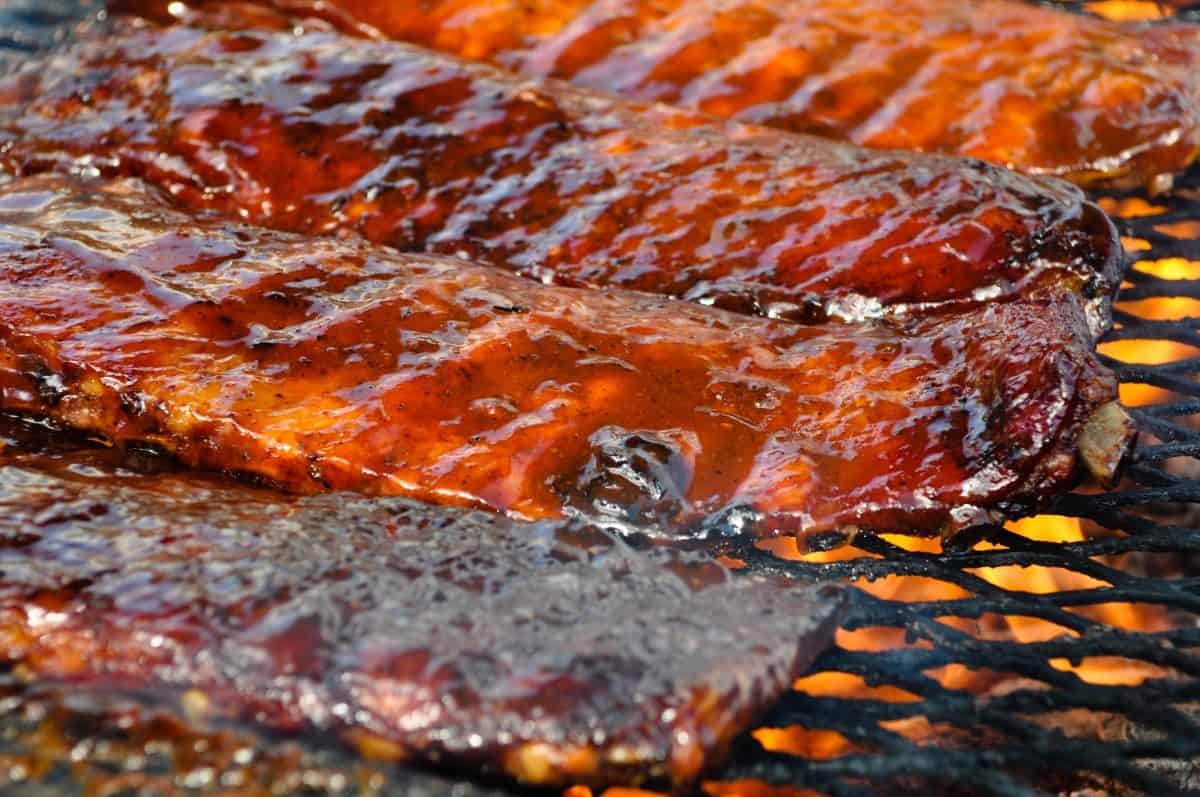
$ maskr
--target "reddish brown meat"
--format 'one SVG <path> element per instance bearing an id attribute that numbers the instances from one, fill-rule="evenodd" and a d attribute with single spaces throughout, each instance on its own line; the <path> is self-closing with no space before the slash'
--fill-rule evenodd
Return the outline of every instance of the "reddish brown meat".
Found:
<path id="1" fill-rule="evenodd" d="M 52 167 L 84 174 L 141 174 L 189 208 L 215 208 L 268 227 L 318 234 L 352 231 L 401 249 L 457 254 L 546 281 L 636 288 L 744 311 L 795 318 L 878 316 L 887 307 L 992 301 L 1062 290 L 1085 295 L 1095 330 L 1106 325 L 1106 303 L 1119 281 L 1120 248 L 1110 222 L 1070 186 L 1031 180 L 979 162 L 910 154 L 869 152 L 815 138 L 793 136 L 660 107 L 640 107 L 558 84 L 534 84 L 493 69 L 401 44 L 353 41 L 334 34 L 210 33 L 181 27 L 103 35 L 29 67 L 0 90 L 0 163 L 24 174 Z"/>
<path id="2" fill-rule="evenodd" d="M 400 254 L 348 240 L 302 238 L 178 214 L 132 182 L 89 188 L 51 177 L 9 186 L 0 199 L 0 407 L 47 415 L 114 440 L 157 443 L 191 465 L 243 472 L 299 492 L 336 488 L 493 508 L 527 519 L 583 514 L 666 534 L 811 532 L 849 527 L 930 532 L 978 521 L 999 508 L 1017 509 L 1070 483 L 1081 443 L 1101 437 L 1084 461 L 1111 472 L 1129 434 L 1121 423 L 1109 431 L 1115 380 L 1095 360 L 1077 297 L 1070 291 L 923 319 L 808 326 L 747 317 L 654 296 L 545 286 L 461 261 Z"/>
<path id="3" fill-rule="evenodd" d="M 206 723 L 185 716 L 180 708 L 126 694 L 85 692 L 64 683 L 22 682 L 10 672 L 0 676 L 0 725 L 5 737 L 0 759 L 9 775 L 10 789 L 23 797 L 76 797 L 80 795 L 152 795 L 156 797 L 196 797 L 198 792 L 230 797 L 260 797 L 264 795 L 298 793 L 316 795 L 357 794 L 356 785 L 368 789 L 382 781 L 391 792 L 408 797 L 514 797 L 507 784 L 470 783 L 460 776 L 360 758 L 326 743 L 310 744 L 301 739 L 280 740 L 279 736 L 247 727 L 230 728 L 230 722 Z"/>
<path id="4" fill-rule="evenodd" d="M 346 30 L 370 36 L 390 36 L 475 59 L 485 59 L 536 77 L 553 76 L 638 99 L 661 101 L 798 132 L 816 133 L 873 147 L 891 147 L 972 155 L 1035 173 L 1065 176 L 1082 183 L 1147 185 L 1186 167 L 1200 152 L 1200 26 L 1184 24 L 1149 26 L 1110 22 L 1015 0 L 425 0 L 421 3 L 368 0 L 259 0 L 259 4 L 326 18 Z M 117 0 L 116 5 L 163 16 L 166 0 Z"/>
<path id="5" fill-rule="evenodd" d="M 749 578 L 731 579 L 721 567 L 697 558 L 639 555 L 578 524 L 517 525 L 496 516 L 387 500 L 331 495 L 292 501 L 271 494 L 170 474 L 141 474 L 113 466 L 111 456 L 81 453 L 27 454 L 7 452 L 0 462 L 0 659 L 38 682 L 64 682 L 99 694 L 134 693 L 204 717 L 246 720 L 276 731 L 326 730 L 375 755 L 448 765 L 460 773 L 499 772 L 532 784 L 688 783 L 809 666 L 830 641 L 845 597 L 838 588 L 806 589 Z"/>

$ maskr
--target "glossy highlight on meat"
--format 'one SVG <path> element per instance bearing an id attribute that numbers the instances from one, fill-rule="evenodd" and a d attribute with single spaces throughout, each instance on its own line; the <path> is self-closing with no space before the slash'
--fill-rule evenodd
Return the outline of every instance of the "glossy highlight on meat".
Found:
<path id="1" fill-rule="evenodd" d="M 748 577 L 735 578 L 706 557 L 660 551 L 640 554 L 579 523 L 515 524 L 496 515 L 336 494 L 299 499 L 169 472 L 138 472 L 108 453 L 64 450 L 5 450 L 0 469 L 0 656 L 28 680 L 107 695 L 126 693 L 182 709 L 198 721 L 237 720 L 282 733 L 324 731 L 376 757 L 450 766 L 459 772 L 502 773 L 526 784 L 553 785 L 657 782 L 681 786 L 690 782 L 828 646 L 845 602 L 838 587 L 805 588 Z"/>
<path id="2" fill-rule="evenodd" d="M 1144 187 L 1185 168 L 1200 154 L 1200 26 L 1188 23 L 1148 25 L 1112 22 L 1017 0 L 489 0 L 428 0 L 415 4 L 365 0 L 256 0 L 256 4 L 329 20 L 344 30 L 377 38 L 389 36 L 474 59 L 484 59 L 531 76 L 566 78 L 579 85 L 805 133 L 813 133 L 868 146 L 944 152 L 978 157 L 1032 173 L 1063 176 L 1085 184 Z M 165 18 L 165 0 L 116 0 L 114 6 Z M 177 15 L 190 16 L 186 6 L 210 6 L 203 0 L 172 4 Z"/>
<path id="3" fill-rule="evenodd" d="M 732 310 L 791 319 L 859 318 L 1027 297 L 1045 290 L 1069 290 L 1085 297 L 1094 332 L 1105 328 L 1122 261 L 1119 240 L 1106 216 L 1071 186 L 1026 178 L 981 162 L 856 148 L 657 106 L 641 106 L 560 84 L 538 82 L 401 43 L 355 41 L 332 33 L 221 32 L 126 25 L 71 46 L 0 84 L 0 166 L 22 175 L 52 169 L 86 175 L 139 176 L 164 189 L 184 208 L 217 210 L 267 227 L 317 235 L 351 232 L 403 250 L 450 254 L 559 284 L 623 287 L 675 296 Z"/>
<path id="4" fill-rule="evenodd" d="M 919 319 L 811 326 L 753 318 L 656 296 L 547 286 L 451 258 L 405 255 L 354 240 L 311 239 L 178 213 L 136 182 L 86 185 L 47 176 L 13 184 L 0 192 L 0 408 L 45 415 L 120 443 L 155 443 L 191 465 L 240 473 L 298 492 L 345 489 L 496 509 L 527 520 L 577 514 L 676 536 L 827 531 L 855 527 L 900 531 L 946 531 L 1028 505 L 1072 482 L 1082 446 L 1117 395 L 1114 378 L 1096 361 L 1076 295 L 1066 292 L 1038 302 L 1000 302 L 965 313 Z M 1120 423 L 1092 449 L 1122 451 L 1130 433 Z"/>

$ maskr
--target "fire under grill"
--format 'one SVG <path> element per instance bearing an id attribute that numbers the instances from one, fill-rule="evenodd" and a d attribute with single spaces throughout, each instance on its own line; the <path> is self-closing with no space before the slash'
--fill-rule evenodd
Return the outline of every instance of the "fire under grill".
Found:
<path id="1" fill-rule="evenodd" d="M 977 531 L 945 543 L 862 534 L 844 546 L 831 539 L 827 549 L 802 552 L 783 544 L 731 546 L 723 552 L 748 572 L 777 574 L 801 581 L 853 581 L 854 604 L 833 650 L 736 746 L 731 762 L 705 786 L 713 795 L 772 794 L 763 784 L 793 787 L 802 795 L 956 794 L 1017 796 L 1046 795 L 1200 794 L 1200 168 L 1195 168 L 1167 194 L 1100 197 L 1121 228 L 1132 262 L 1103 354 L 1121 378 L 1123 399 L 1140 425 L 1141 441 L 1123 482 L 1110 492 L 1082 491 L 1060 498 L 1043 517 Z M 207 793 L 266 794 L 493 795 L 507 792 L 438 775 L 381 768 L 348 759 L 327 745 L 248 737 L 241 730 L 198 730 L 149 707 L 22 685 L 12 674 L 0 677 L 0 792 L 17 795 Z M 66 0 L 0 0 L 0 50 L 12 57 L 51 45 L 63 35 L 64 22 L 88 13 L 86 5 Z"/>

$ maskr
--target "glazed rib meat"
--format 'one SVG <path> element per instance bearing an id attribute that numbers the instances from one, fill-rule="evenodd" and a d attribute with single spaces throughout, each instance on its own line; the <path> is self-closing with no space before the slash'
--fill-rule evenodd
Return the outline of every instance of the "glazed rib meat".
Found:
<path id="1" fill-rule="evenodd" d="M 139 176 L 166 190 L 181 207 L 219 210 L 271 228 L 319 235 L 350 231 L 403 250 L 450 254 L 562 284 L 617 286 L 676 296 L 743 312 L 802 319 L 876 316 L 899 306 L 910 309 L 1028 297 L 1050 288 L 1084 295 L 1096 331 L 1106 326 L 1107 302 L 1119 283 L 1120 243 L 1105 215 L 1068 185 L 1028 179 L 977 161 L 865 150 L 661 107 L 643 107 L 554 83 L 534 83 L 495 69 L 398 43 L 357 41 L 329 33 L 221 32 L 136 27 L 98 36 L 27 68 L 0 87 L 0 164 L 23 175 L 52 168 L 86 175 Z"/>
<path id="2" fill-rule="evenodd" d="M 869 146 L 948 152 L 978 157 L 1034 173 L 1065 176 L 1079 182 L 1126 186 L 1154 184 L 1156 177 L 1182 171 L 1200 152 L 1200 26 L 1183 22 L 1151 26 L 1111 22 L 1017 0 L 524 0 L 429 0 L 417 4 L 348 0 L 260 0 L 260 4 L 327 19 L 347 30 L 370 36 L 390 36 L 475 59 L 485 59 L 538 78 L 550 76 L 644 100 L 655 100 L 797 132 L 814 133 Z M 115 4 L 162 16 L 166 0 L 120 0 Z"/>
<path id="3" fill-rule="evenodd" d="M 329 495 L 290 501 L 268 493 L 171 474 L 143 474 L 113 465 L 111 456 L 70 453 L 5 455 L 0 477 L 0 656 L 27 679 L 107 694 L 125 692 L 183 708 L 196 719 L 247 721 L 277 732 L 325 731 L 375 756 L 452 766 L 457 772 L 502 773 L 527 784 L 688 783 L 810 665 L 831 640 L 845 599 L 839 588 L 806 589 L 753 578 L 730 578 L 723 568 L 698 556 L 634 553 L 603 534 L 572 523 L 515 524 L 495 515 L 421 505 L 401 500 Z"/>
<path id="4" fill-rule="evenodd" d="M 19 797 L 67 797 L 103 794 L 143 794 L 158 797 L 195 797 L 198 778 L 210 784 L 236 784 L 241 793 L 224 790 L 223 797 L 303 791 L 317 795 L 347 792 L 347 784 L 375 784 L 384 778 L 389 790 L 404 797 L 513 797 L 508 784 L 469 783 L 464 776 L 385 762 L 366 761 L 333 744 L 307 744 L 305 739 L 281 739 L 255 728 L 196 722 L 174 707 L 126 694 L 84 692 L 62 683 L 26 683 L 9 674 L 0 676 L 0 729 L 0 756 L 13 767 L 23 767 Z"/>
<path id="5" fill-rule="evenodd" d="M 1077 295 L 1067 291 L 1035 302 L 1009 301 L 931 318 L 811 326 L 749 317 L 650 295 L 546 286 L 456 259 L 403 254 L 350 239 L 312 239 L 179 214 L 134 181 L 81 187 L 68 179 L 45 177 L 12 184 L 0 192 L 0 407 L 52 417 L 117 442 L 153 443 L 191 465 L 242 473 L 297 492 L 342 489 L 491 508 L 525 519 L 580 514 L 653 529 L 662 522 L 672 534 L 812 532 L 856 527 L 903 531 L 946 530 L 1030 504 L 1070 483 L 1080 460 L 1099 477 L 1111 476 L 1129 435 L 1115 406 L 1115 380 L 1095 359 Z"/>

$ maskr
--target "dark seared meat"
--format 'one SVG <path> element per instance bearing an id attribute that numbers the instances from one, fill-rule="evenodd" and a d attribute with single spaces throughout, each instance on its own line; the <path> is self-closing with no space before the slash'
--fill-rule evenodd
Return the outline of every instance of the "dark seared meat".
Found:
<path id="1" fill-rule="evenodd" d="M 243 473 L 298 492 L 340 488 L 497 509 L 525 519 L 581 514 L 621 524 L 667 523 L 669 535 L 711 533 L 714 512 L 721 531 L 766 534 L 846 528 L 933 532 L 985 519 L 989 510 L 1027 505 L 1071 483 L 1082 439 L 1110 477 L 1129 436 L 1111 374 L 1096 361 L 1077 297 L 1069 292 L 925 318 L 812 326 L 754 318 L 649 295 L 547 286 L 451 258 L 405 255 L 352 240 L 310 239 L 181 214 L 133 181 L 83 187 L 53 176 L 12 184 L 0 193 L 0 407 L 52 417 L 118 442 L 153 442 L 192 465 Z"/>
<path id="2" fill-rule="evenodd" d="M 403 764 L 366 760 L 324 740 L 284 738 L 246 726 L 233 728 L 229 722 L 207 723 L 186 716 L 179 708 L 125 694 L 85 692 L 62 683 L 22 682 L 9 673 L 0 675 L 0 762 L 8 776 L 0 791 L 6 797 L 93 797 L 104 794 L 125 797 L 263 797 L 270 795 L 408 797 L 514 797 L 517 792 L 506 783 L 471 783 L 451 772 L 441 773 Z"/>
<path id="3" fill-rule="evenodd" d="M 1200 26 L 1183 23 L 1151 26 L 1110 22 L 1015 0 L 430 0 L 402 3 L 367 0 L 259 0 L 259 4 L 326 18 L 346 30 L 370 36 L 389 36 L 475 59 L 485 59 L 532 76 L 567 78 L 580 85 L 869 146 L 948 152 L 979 157 L 1034 173 L 1060 175 L 1084 183 L 1147 185 L 1186 167 L 1200 152 Z M 162 15 L 166 0 L 117 0 L 115 4 Z"/>
<path id="4" fill-rule="evenodd" d="M 845 597 L 838 588 L 808 589 L 730 575 L 706 557 L 659 552 L 640 555 L 577 523 L 516 524 L 491 514 L 425 506 L 401 500 L 328 495 L 297 500 L 180 475 L 144 474 L 111 465 L 112 455 L 80 453 L 26 454 L 0 454 L 0 657 L 26 678 L 103 693 L 124 692 L 182 708 L 197 718 L 246 720 L 279 732 L 325 730 L 371 754 L 480 772 L 499 772 L 529 784 L 689 782 L 808 666 L 830 642 Z"/>
<path id="5" fill-rule="evenodd" d="M 209 33 L 178 26 L 112 33 L 35 63 L 0 89 L 0 163 L 22 174 L 52 168 L 87 174 L 144 176 L 188 209 L 213 208 L 267 227 L 314 234 L 351 231 L 400 249 L 458 255 L 548 282 L 618 286 L 678 296 L 743 312 L 804 319 L 880 314 L 884 306 L 992 301 L 1032 295 L 1049 285 L 1086 296 L 1096 329 L 1106 325 L 1106 303 L 1119 282 L 1120 242 L 1105 215 L 1068 185 L 1032 180 L 977 161 L 865 150 L 664 108 L 638 106 L 558 84 L 532 83 L 504 72 L 403 44 L 355 41 L 330 33 Z"/>

